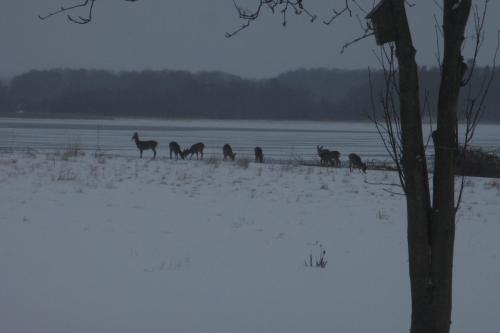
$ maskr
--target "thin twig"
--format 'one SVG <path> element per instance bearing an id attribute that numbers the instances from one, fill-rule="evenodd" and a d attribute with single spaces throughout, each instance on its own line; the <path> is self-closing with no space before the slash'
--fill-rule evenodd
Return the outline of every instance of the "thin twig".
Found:
<path id="1" fill-rule="evenodd" d="M 238 14 L 239 19 L 245 20 L 245 23 L 231 32 L 226 32 L 224 37 L 228 38 L 232 37 L 248 27 L 261 16 L 263 8 L 267 8 L 274 14 L 278 8 L 282 16 L 282 25 L 285 26 L 287 25 L 289 10 L 293 10 L 293 13 L 298 16 L 304 13 L 309 17 L 311 22 L 315 21 L 317 15 L 314 15 L 304 7 L 303 0 L 259 0 L 254 10 L 249 10 L 244 8 L 238 4 L 237 0 L 233 0 L 233 4 Z"/>

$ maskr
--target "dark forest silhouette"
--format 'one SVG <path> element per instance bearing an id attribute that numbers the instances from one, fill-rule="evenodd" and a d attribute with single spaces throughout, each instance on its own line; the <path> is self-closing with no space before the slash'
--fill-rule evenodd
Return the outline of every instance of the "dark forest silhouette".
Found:
<path id="1" fill-rule="evenodd" d="M 126 116 L 178 118 L 263 119 L 340 120 L 366 120 L 372 109 L 367 70 L 303 69 L 288 72 L 271 79 L 251 80 L 221 72 L 154 71 L 128 72 L 116 72 L 101 70 L 83 70 L 56 69 L 41 71 L 31 71 L 17 76 L 6 82 L 0 83 L 0 115 L 53 116 L 84 116 L 103 117 Z M 439 79 L 439 71 L 435 69 L 420 68 L 422 93 L 434 106 Z M 500 94 L 490 94 L 482 121 L 500 121 Z M 383 83 L 381 72 L 374 71 L 372 75 L 373 90 L 375 98 Z M 500 79 L 496 79 L 492 86 L 491 91 L 500 91 Z M 430 110 L 433 115 L 436 110 Z"/>

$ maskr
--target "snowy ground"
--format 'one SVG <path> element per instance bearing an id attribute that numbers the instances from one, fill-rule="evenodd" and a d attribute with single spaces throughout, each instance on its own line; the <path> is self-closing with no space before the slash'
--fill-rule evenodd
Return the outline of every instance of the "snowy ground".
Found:
<path id="1" fill-rule="evenodd" d="M 383 186 L 365 183 L 396 183 L 396 174 L 370 171 L 365 175 L 347 170 L 285 165 L 262 165 L 214 161 L 174 161 L 91 155 L 72 157 L 56 154 L 0 154 L 0 333 L 189 332 L 363 332 L 408 332 L 410 310 L 408 281 L 404 197 L 386 192 Z M 455 266 L 453 332 L 500 332 L 500 249 L 499 234 L 500 180 L 468 179 L 464 202 L 458 217 Z M 306 267 L 304 263 L 310 253 L 318 257 L 319 243 L 325 247 L 328 263 L 325 269 Z"/>

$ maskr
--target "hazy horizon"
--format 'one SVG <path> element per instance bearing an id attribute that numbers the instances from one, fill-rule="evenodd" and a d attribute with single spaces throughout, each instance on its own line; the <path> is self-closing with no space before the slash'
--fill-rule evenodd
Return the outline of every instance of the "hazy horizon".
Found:
<path id="1" fill-rule="evenodd" d="M 52 68 L 32 68 L 7 76 L 0 75 L 0 80 L 5 80 L 7 81 L 17 76 L 25 74 L 32 71 L 41 71 L 64 70 L 71 70 L 102 71 L 107 71 L 111 73 L 141 72 L 150 71 L 160 72 L 163 71 L 184 71 L 192 74 L 205 73 L 224 73 L 229 75 L 233 75 L 246 80 L 260 80 L 271 79 L 286 73 L 304 70 L 308 71 L 311 70 L 343 71 L 363 71 L 369 68 L 355 68 L 351 69 L 330 67 L 332 68 L 324 67 L 311 67 L 307 68 L 305 67 L 291 68 L 281 72 L 272 75 L 260 77 L 249 77 L 242 75 L 221 70 L 200 69 L 196 70 L 184 69 L 166 68 L 150 69 L 152 68 L 136 69 L 126 69 L 120 70 L 105 68 L 64 67 L 54 67 Z"/>

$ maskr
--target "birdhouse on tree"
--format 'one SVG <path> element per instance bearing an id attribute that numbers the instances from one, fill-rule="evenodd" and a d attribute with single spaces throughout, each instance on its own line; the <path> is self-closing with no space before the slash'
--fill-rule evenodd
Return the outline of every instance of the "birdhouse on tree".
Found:
<path id="1" fill-rule="evenodd" d="M 382 0 L 366 15 L 366 19 L 371 20 L 371 26 L 374 31 L 375 36 L 377 44 L 380 45 L 397 40 L 397 31 L 395 26 L 395 22 L 393 14 L 392 2 L 389 0 Z"/>

